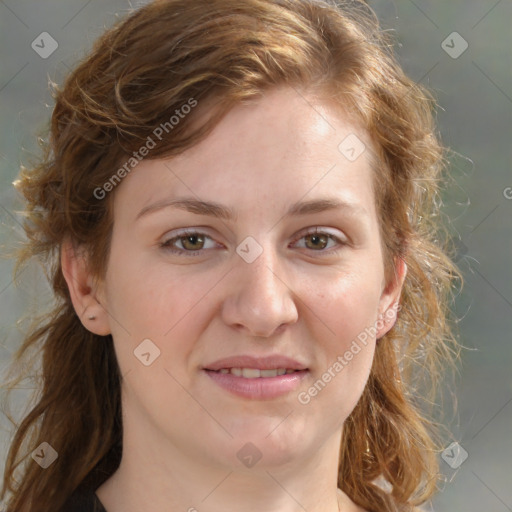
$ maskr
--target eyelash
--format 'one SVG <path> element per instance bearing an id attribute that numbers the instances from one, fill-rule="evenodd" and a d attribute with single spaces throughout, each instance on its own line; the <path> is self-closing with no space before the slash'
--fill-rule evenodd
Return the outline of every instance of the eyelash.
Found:
<path id="1" fill-rule="evenodd" d="M 183 249 L 177 249 L 172 247 L 173 242 L 174 242 L 191 235 L 202 235 L 210 239 L 213 238 L 203 232 L 191 230 L 185 230 L 176 236 L 165 241 L 158 245 L 163 249 L 174 254 L 192 256 L 197 256 L 205 252 L 205 249 L 190 251 Z M 309 249 L 310 251 L 322 253 L 327 253 L 330 255 L 334 255 L 341 251 L 348 243 L 329 233 L 315 228 L 315 230 L 304 233 L 291 243 L 295 243 L 308 235 L 316 235 L 314 234 L 326 235 L 331 241 L 332 239 L 340 245 L 340 248 L 328 250 L 324 249 L 317 250 Z"/>

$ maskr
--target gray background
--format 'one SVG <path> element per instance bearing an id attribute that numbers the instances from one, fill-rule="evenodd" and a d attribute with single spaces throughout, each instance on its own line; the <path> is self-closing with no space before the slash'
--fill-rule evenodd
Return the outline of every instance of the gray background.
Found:
<path id="1" fill-rule="evenodd" d="M 467 459 L 455 470 L 441 460 L 446 479 L 443 489 L 426 509 L 440 511 L 512 511 L 512 377 L 512 276 L 511 267 L 512 195 L 511 151 L 512 105 L 512 2 L 508 0 L 465 1 L 461 0 L 377 0 L 368 2 L 376 11 L 385 29 L 391 30 L 397 39 L 400 62 L 411 78 L 432 88 L 440 106 L 437 117 L 444 144 L 449 148 L 454 181 L 446 197 L 445 211 L 452 221 L 451 229 L 458 241 L 458 262 L 464 273 L 465 285 L 456 302 L 461 341 L 465 347 L 454 387 L 446 386 L 446 396 L 454 395 L 458 408 L 455 414 L 450 408 L 446 413 L 454 437 L 468 454 Z M 21 163 L 28 165 L 37 151 L 36 137 L 49 119 L 52 102 L 48 89 L 48 78 L 58 83 L 90 45 L 116 18 L 143 3 L 117 0 L 82 0 L 54 1 L 2 0 L 0 7 L 0 242 L 10 246 L 21 238 L 19 207 L 12 186 Z M 0 361 L 2 373 L 21 338 L 20 331 L 34 314 L 51 300 L 49 289 L 36 266 L 32 265 L 22 275 L 18 288 L 12 285 L 12 261 L 2 257 L 0 264 Z M 46 59 L 41 58 L 30 45 L 43 32 L 48 32 L 59 43 L 56 51 Z M 0 472 L 12 433 L 6 418 L 0 416 Z M 31 383 L 25 383 L 14 395 L 13 414 L 18 418 L 27 406 L 25 398 Z M 469 45 L 465 51 L 455 59 L 445 51 L 460 52 L 462 42 L 452 32 L 457 32 Z"/>

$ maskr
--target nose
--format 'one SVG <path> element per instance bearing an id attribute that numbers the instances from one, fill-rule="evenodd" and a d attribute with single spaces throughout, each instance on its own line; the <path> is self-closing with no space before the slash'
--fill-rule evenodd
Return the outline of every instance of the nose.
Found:
<path id="1" fill-rule="evenodd" d="M 258 337 L 269 337 L 276 333 L 285 326 L 296 322 L 298 318 L 298 313 L 292 289 L 293 284 L 286 277 L 281 265 L 278 264 L 272 250 L 266 247 L 261 255 L 252 263 L 248 263 L 241 258 L 235 263 L 236 268 L 229 273 L 229 290 L 223 304 L 222 311 L 223 320 L 226 324 L 240 331 L 246 331 L 246 335 Z"/>

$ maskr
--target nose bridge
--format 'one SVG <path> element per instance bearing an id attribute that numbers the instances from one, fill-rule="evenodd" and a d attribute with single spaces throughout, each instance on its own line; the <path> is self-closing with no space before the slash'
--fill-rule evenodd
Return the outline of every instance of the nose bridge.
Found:
<path id="1" fill-rule="evenodd" d="M 267 237 L 267 242 L 256 246 L 253 241 L 249 240 L 248 245 L 240 244 L 239 251 L 246 249 L 246 253 L 241 252 L 232 276 L 233 284 L 230 288 L 230 293 L 226 300 L 224 311 L 224 319 L 228 324 L 245 327 L 252 335 L 267 336 L 271 334 L 283 324 L 297 321 L 297 312 L 290 287 L 284 275 L 283 266 L 279 262 L 279 256 L 270 242 L 271 237 Z M 252 250 L 258 250 L 259 245 L 261 253 L 252 261 L 244 256 Z"/>

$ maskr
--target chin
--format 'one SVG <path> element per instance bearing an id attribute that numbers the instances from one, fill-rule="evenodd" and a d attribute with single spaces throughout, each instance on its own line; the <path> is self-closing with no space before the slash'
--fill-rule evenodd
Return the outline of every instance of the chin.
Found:
<path id="1" fill-rule="evenodd" d="M 229 431 L 233 437 L 229 443 L 235 454 L 235 465 L 240 468 L 240 463 L 244 464 L 244 458 L 249 456 L 248 467 L 251 463 L 250 456 L 260 459 L 253 465 L 260 469 L 269 469 L 289 464 L 296 463 L 298 457 L 305 448 L 304 439 L 311 439 L 311 435 L 300 429 L 293 424 L 292 413 L 288 419 L 283 413 L 280 417 L 272 416 L 239 419 L 230 423 Z"/>

